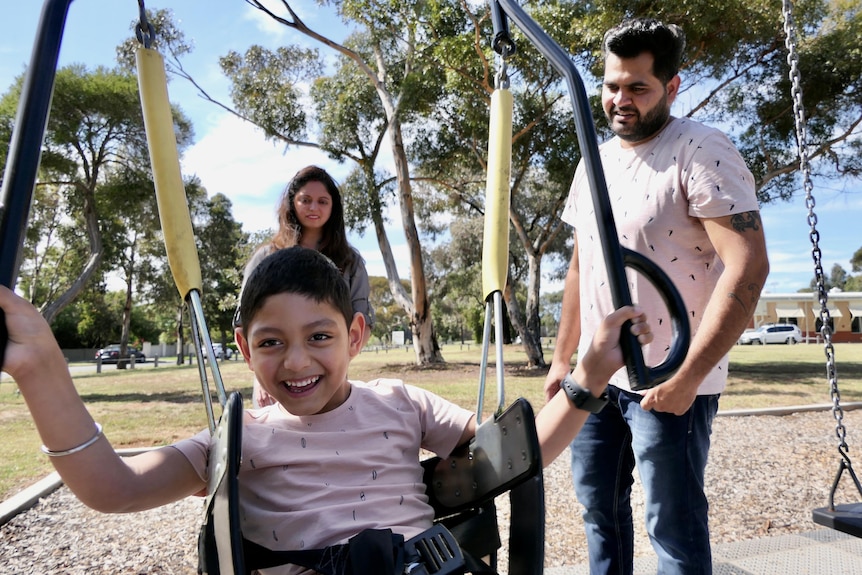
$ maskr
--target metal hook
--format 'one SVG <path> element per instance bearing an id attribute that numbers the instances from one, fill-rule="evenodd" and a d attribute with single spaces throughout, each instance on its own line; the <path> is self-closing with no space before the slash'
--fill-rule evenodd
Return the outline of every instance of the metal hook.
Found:
<path id="1" fill-rule="evenodd" d="M 507 44 L 503 44 L 501 47 L 500 58 L 500 68 L 495 77 L 495 89 L 509 89 L 509 77 L 507 71 L 507 61 L 510 55 L 514 53 L 513 47 Z"/>
<path id="2" fill-rule="evenodd" d="M 138 0 L 139 8 L 139 22 L 136 26 L 135 31 L 137 39 L 148 49 L 152 47 L 152 44 L 155 38 L 155 30 L 152 24 L 148 20 L 146 14 L 146 9 L 143 0 Z"/>

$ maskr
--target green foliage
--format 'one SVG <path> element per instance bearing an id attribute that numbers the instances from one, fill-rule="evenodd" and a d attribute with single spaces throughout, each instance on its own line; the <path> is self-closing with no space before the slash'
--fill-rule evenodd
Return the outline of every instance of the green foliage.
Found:
<path id="1" fill-rule="evenodd" d="M 241 274 L 245 260 L 243 256 L 248 239 L 248 235 L 242 232 L 241 225 L 233 218 L 230 199 L 221 194 L 217 194 L 206 201 L 196 220 L 196 236 L 202 273 L 203 287 L 202 298 L 205 316 L 211 331 L 219 336 L 215 340 L 225 343 L 232 338 L 233 328 L 233 316 L 238 304 L 237 300 L 242 280 Z"/>
<path id="2" fill-rule="evenodd" d="M 372 339 L 385 344 L 391 344 L 391 331 L 403 331 L 410 334 L 409 319 L 404 311 L 396 302 L 389 287 L 387 277 L 370 276 L 369 280 L 370 286 L 370 302 L 375 312 L 375 324 L 372 329 Z M 402 280 L 403 289 L 409 289 L 409 282 Z"/>
<path id="3" fill-rule="evenodd" d="M 481 341 L 484 318 L 484 300 L 482 292 L 481 264 L 482 258 L 482 243 L 475 240 L 483 234 L 483 218 L 474 217 L 451 221 L 449 228 L 451 241 L 443 243 L 429 250 L 425 259 L 428 269 L 429 284 L 431 287 L 432 311 L 438 333 L 444 341 L 460 341 L 465 338 L 474 339 L 478 322 L 478 341 Z"/>
<path id="4" fill-rule="evenodd" d="M 29 226 L 20 276 L 20 286 L 50 321 L 86 289 L 103 284 L 108 274 L 118 272 L 132 292 L 142 260 L 143 244 L 152 241 L 158 230 L 146 142 L 136 78 L 126 70 L 99 68 L 91 71 L 79 64 L 57 70 L 53 100 L 44 143 L 39 178 L 34 196 L 33 217 Z M 0 127 L 9 125 L 8 115 L 17 105 L 21 82 L 17 82 L 2 99 L 0 107 Z M 177 112 L 175 125 L 178 144 L 182 147 L 191 139 L 191 129 L 187 120 Z M 121 325 L 128 327 L 131 298 L 129 294 L 125 307 L 126 312 Z"/>
<path id="5" fill-rule="evenodd" d="M 74 347 L 85 347 L 100 348 L 107 344 L 119 342 L 121 334 L 122 316 L 121 294 L 117 293 L 111 295 L 101 291 L 89 291 L 64 310 L 76 315 L 78 319 L 77 328 L 80 345 Z"/>
<path id="6" fill-rule="evenodd" d="M 347 154 L 360 161 L 373 158 L 373 150 L 379 147 L 387 126 L 385 115 L 380 100 L 373 87 L 352 61 L 342 55 L 339 59 L 334 74 L 327 76 L 318 76 L 311 87 L 310 93 L 320 130 L 319 145 L 335 159 Z"/>
<path id="7" fill-rule="evenodd" d="M 543 330 L 543 335 L 555 337 L 562 313 L 562 308 L 563 290 L 555 292 L 543 293 L 541 300 L 541 322 Z"/>
<path id="8" fill-rule="evenodd" d="M 828 274 L 824 273 L 824 289 L 828 291 L 834 288 L 842 291 L 853 292 L 862 291 L 862 274 L 854 275 L 850 275 L 840 264 L 835 263 Z M 862 271 L 862 265 L 860 265 L 860 259 L 862 259 L 862 247 L 854 253 L 851 261 L 852 271 L 857 272 Z M 813 291 L 817 289 L 817 278 L 813 277 L 810 282 L 809 286 L 809 290 Z"/>
<path id="9" fill-rule="evenodd" d="M 274 51 L 255 45 L 248 49 L 243 56 L 233 50 L 219 60 L 222 70 L 232 81 L 231 94 L 234 104 L 240 113 L 265 130 L 268 137 L 301 140 L 305 137 L 307 120 L 306 104 L 303 98 L 303 84 L 321 74 L 324 67 L 317 51 L 296 46 L 281 47 Z"/>
<path id="10" fill-rule="evenodd" d="M 191 52 L 192 48 L 190 44 L 186 42 L 184 34 L 177 26 L 174 20 L 173 12 L 169 9 L 160 9 L 154 12 L 146 10 L 147 21 L 152 25 L 155 33 L 151 48 L 163 54 L 170 54 L 175 62 L 182 56 Z M 142 46 L 134 33 L 116 48 L 117 60 L 120 66 L 130 71 L 134 71 L 136 67 L 135 51 Z M 135 18 L 130 25 L 130 30 L 135 31 L 140 22 L 139 18 Z M 170 71 L 170 59 L 166 63 Z"/>
<path id="11" fill-rule="evenodd" d="M 851 268 L 853 272 L 862 272 L 862 246 L 856 250 L 851 258 Z"/>

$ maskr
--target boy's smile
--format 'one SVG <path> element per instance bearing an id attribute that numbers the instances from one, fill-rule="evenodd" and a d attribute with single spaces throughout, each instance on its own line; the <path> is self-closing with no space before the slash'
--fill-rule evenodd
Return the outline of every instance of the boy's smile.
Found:
<path id="1" fill-rule="evenodd" d="M 296 415 L 310 415 L 329 411 L 344 403 L 351 392 L 347 379 L 347 370 L 350 360 L 360 351 L 364 317 L 358 313 L 349 327 L 345 323 L 344 316 L 331 304 L 293 293 L 280 293 L 268 297 L 251 322 L 248 333 L 238 334 L 237 340 L 245 358 L 264 390 L 272 396 L 290 413 Z"/>

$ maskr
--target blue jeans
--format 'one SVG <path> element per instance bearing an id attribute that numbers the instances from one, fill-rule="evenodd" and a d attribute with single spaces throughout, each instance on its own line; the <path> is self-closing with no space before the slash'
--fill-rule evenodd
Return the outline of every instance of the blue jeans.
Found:
<path id="1" fill-rule="evenodd" d="M 572 471 L 576 496 L 585 507 L 584 520 L 590 558 L 590 575 L 631 575 L 633 571 L 633 526 L 630 499 L 634 468 L 637 464 L 645 495 L 645 525 L 658 558 L 658 574 L 663 575 L 712 574 L 712 565 L 708 526 L 708 504 L 704 491 L 704 474 L 709 450 L 712 422 L 717 411 L 719 395 L 699 396 L 684 416 L 642 410 L 639 404 L 640 395 L 609 386 L 610 402 L 601 413 L 591 415 L 571 445 Z"/>

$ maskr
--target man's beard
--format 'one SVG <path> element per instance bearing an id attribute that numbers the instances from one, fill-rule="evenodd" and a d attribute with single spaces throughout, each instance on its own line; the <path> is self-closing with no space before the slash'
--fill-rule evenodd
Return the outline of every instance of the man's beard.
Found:
<path id="1" fill-rule="evenodd" d="M 642 117 L 638 114 L 637 120 L 633 123 L 619 127 L 615 126 L 612 117 L 613 113 L 617 111 L 622 111 L 626 112 L 633 111 L 638 112 L 633 108 L 614 108 L 611 112 L 611 117 L 608 118 L 612 129 L 619 138 L 630 143 L 636 143 L 648 139 L 662 129 L 667 122 L 670 116 L 670 108 L 667 103 L 667 95 L 664 95 L 660 101 Z"/>

